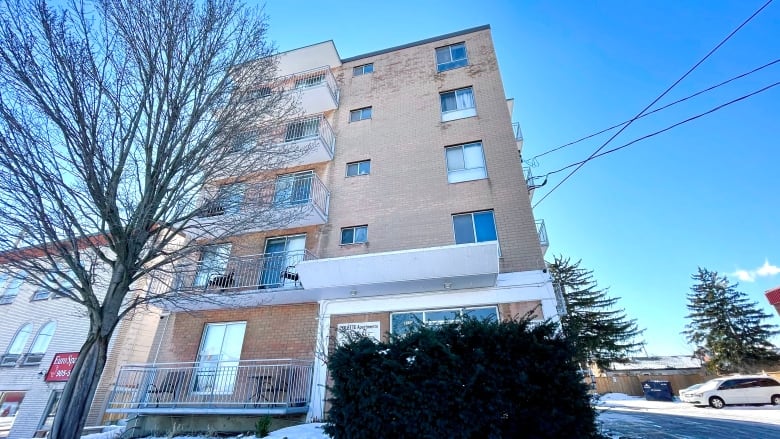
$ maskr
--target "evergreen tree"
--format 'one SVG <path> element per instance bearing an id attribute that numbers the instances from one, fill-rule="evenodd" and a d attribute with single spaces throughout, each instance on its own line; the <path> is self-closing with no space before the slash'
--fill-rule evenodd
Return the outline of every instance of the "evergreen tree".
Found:
<path id="1" fill-rule="evenodd" d="M 582 366 L 595 362 L 599 367 L 603 367 L 614 361 L 624 361 L 629 354 L 639 351 L 645 342 L 639 339 L 643 331 L 638 328 L 636 320 L 627 318 L 624 310 L 615 307 L 620 297 L 610 297 L 607 289 L 599 288 L 592 271 L 580 267 L 580 261 L 572 263 L 570 259 L 559 255 L 548 265 L 554 283 L 563 289 L 563 295 L 567 311 L 566 315 L 561 318 L 562 331 L 574 348 L 575 358 Z"/>
<path id="2" fill-rule="evenodd" d="M 692 277 L 695 282 L 687 296 L 688 300 L 689 321 L 684 332 L 687 341 L 708 354 L 707 368 L 714 372 L 729 372 L 749 370 L 778 360 L 774 345 L 768 341 L 771 336 L 778 334 L 778 327 L 764 322 L 770 315 L 759 309 L 757 303 L 749 300 L 746 295 L 736 289 L 737 284 L 730 284 L 725 276 L 720 276 L 715 272 L 700 267 Z"/>

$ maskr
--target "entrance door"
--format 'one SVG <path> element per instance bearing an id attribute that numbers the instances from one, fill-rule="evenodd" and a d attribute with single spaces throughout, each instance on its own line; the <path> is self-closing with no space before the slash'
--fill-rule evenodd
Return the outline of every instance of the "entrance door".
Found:
<path id="1" fill-rule="evenodd" d="M 289 279 L 290 276 L 285 277 L 284 274 L 291 271 L 294 266 L 299 262 L 303 260 L 305 247 L 305 241 L 306 235 L 291 236 L 267 239 L 265 247 L 263 269 L 261 275 L 261 285 L 270 288 L 277 288 L 282 286 L 286 283 L 290 283 L 294 284 L 294 280 Z"/>
<path id="2" fill-rule="evenodd" d="M 229 394 L 233 392 L 242 348 L 246 322 L 230 322 L 228 323 L 210 323 L 206 325 L 198 355 L 196 374 L 193 384 L 193 392 L 200 393 L 223 394 Z"/>

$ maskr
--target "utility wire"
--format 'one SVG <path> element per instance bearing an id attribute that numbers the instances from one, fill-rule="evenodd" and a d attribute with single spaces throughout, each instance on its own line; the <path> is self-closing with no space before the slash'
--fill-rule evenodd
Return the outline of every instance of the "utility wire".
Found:
<path id="1" fill-rule="evenodd" d="M 638 138 L 631 141 L 618 147 L 602 152 L 582 161 L 573 163 L 562 168 L 547 173 L 543 176 L 546 178 L 554 174 L 584 163 L 588 161 L 622 149 L 634 144 L 642 140 L 652 137 L 670 130 L 676 127 L 704 116 L 712 113 L 725 107 L 743 100 L 768 90 L 776 86 L 780 85 L 780 82 L 776 82 L 765 87 L 715 107 L 707 111 L 696 115 L 662 129 Z"/>
<path id="2" fill-rule="evenodd" d="M 680 103 L 727 84 L 736 80 L 757 72 L 780 62 L 780 58 L 754 69 L 714 85 L 695 93 L 646 113 L 638 118 L 642 118 Z M 599 135 L 617 128 L 630 122 L 631 121 L 624 121 L 597 132 L 573 141 L 549 150 L 536 155 L 527 161 L 532 163 L 537 159 L 543 156 Z"/>
<path id="3" fill-rule="evenodd" d="M 633 123 L 637 119 L 640 117 L 696 69 L 749 22 L 769 5 L 774 0 L 769 0 L 764 4 L 729 34 L 692 67 L 641 111 L 624 125 L 601 146 L 590 155 L 586 160 L 581 163 L 557 184 L 538 201 L 532 206 L 535 208 L 590 160 Z"/>

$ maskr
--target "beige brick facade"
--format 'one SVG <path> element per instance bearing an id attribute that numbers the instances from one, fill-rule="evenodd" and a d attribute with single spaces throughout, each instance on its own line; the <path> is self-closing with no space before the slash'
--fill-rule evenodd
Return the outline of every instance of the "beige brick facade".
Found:
<path id="1" fill-rule="evenodd" d="M 340 88 L 338 108 L 325 114 L 336 136 L 334 160 L 265 173 L 260 179 L 272 180 L 276 175 L 312 169 L 330 191 L 326 224 L 239 234 L 230 238 L 232 257 L 264 254 L 267 238 L 306 234 L 305 248 L 319 259 L 455 245 L 453 214 L 493 210 L 500 249 L 499 274 L 492 270 L 491 288 L 480 288 L 465 284 L 458 290 L 446 279 L 435 285 L 446 290 L 395 291 L 394 279 L 388 289 L 369 297 L 347 285 L 337 285 L 339 296 L 319 297 L 307 290 L 306 280 L 286 290 L 273 291 L 251 284 L 235 286 L 243 293 L 256 288 L 255 296 L 294 297 L 288 302 L 269 303 L 245 302 L 208 311 L 186 312 L 176 310 L 160 319 L 148 359 L 148 363 L 195 362 L 206 323 L 247 322 L 240 360 L 295 358 L 309 360 L 322 359 L 334 346 L 338 324 L 379 322 L 382 335 L 390 330 L 391 312 L 497 306 L 502 320 L 528 314 L 541 319 L 554 314 L 544 262 L 489 28 L 481 28 L 342 61 L 331 69 Z M 445 148 L 473 142 L 482 142 L 487 178 L 449 184 Z M 471 86 L 477 115 L 442 123 L 441 93 Z M 465 42 L 469 65 L 437 73 L 435 48 Z M 323 362 L 314 361 L 310 418 L 322 419 L 326 381 Z M 340 245 L 342 227 L 368 226 L 367 243 Z M 346 177 L 347 163 L 371 160 L 370 174 Z M 350 123 L 350 110 L 372 107 L 372 118 Z M 353 77 L 353 67 L 373 62 L 373 72 Z M 297 65 L 293 51 L 283 54 L 288 65 Z M 309 299 L 293 299 L 299 293 Z M 224 274 L 232 269 L 229 261 Z M 312 47 L 329 47 L 324 43 Z M 311 48 L 301 50 L 310 55 Z"/>
<path id="2" fill-rule="evenodd" d="M 243 321 L 247 322 L 241 355 L 242 359 L 286 358 L 313 359 L 317 330 L 317 303 L 310 304 L 271 306 L 246 309 L 226 309 L 214 311 L 170 314 L 160 323 L 158 333 L 159 351 L 153 350 L 150 354 L 149 362 L 161 363 L 191 361 L 196 360 L 204 329 L 207 323 L 237 322 Z"/>
<path id="3" fill-rule="evenodd" d="M 323 230 L 319 253 L 322 258 L 454 244 L 452 214 L 493 209 L 502 254 L 501 272 L 541 269 L 544 265 L 494 51 L 489 29 L 473 33 L 345 62 L 336 74 L 341 87 L 341 101 L 333 121 L 337 139 L 335 158 L 324 181 L 331 190 L 330 220 Z M 482 141 L 488 175 L 488 179 L 448 184 L 444 147 L 473 141 Z M 468 86 L 473 88 L 478 116 L 441 123 L 440 93 Z M 435 48 L 459 42 L 465 42 L 470 65 L 436 74 Z M 368 225 L 368 244 L 340 247 L 340 229 L 345 226 Z M 371 159 L 370 175 L 346 178 L 346 163 Z M 350 110 L 370 106 L 373 110 L 372 119 L 349 123 Z M 367 63 L 374 63 L 374 73 L 352 77 L 352 67 Z"/>

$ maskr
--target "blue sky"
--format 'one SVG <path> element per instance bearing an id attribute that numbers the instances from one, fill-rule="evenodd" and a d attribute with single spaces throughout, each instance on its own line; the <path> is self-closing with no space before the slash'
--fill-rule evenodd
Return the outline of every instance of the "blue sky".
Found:
<path id="1" fill-rule="evenodd" d="M 545 219 L 551 244 L 547 257 L 560 253 L 582 261 L 583 266 L 594 270 L 598 282 L 622 298 L 619 305 L 644 328 L 648 354 L 688 354 L 692 349 L 680 334 L 686 322 L 686 296 L 692 283 L 690 276 L 700 266 L 730 275 L 742 291 L 773 316 L 771 322 L 780 325 L 780 320 L 763 296 L 765 290 L 780 285 L 780 171 L 780 86 L 617 152 L 590 162 L 535 208 L 535 217 Z M 523 125 L 525 159 L 633 117 L 766 1 L 762 0 L 705 1 L 467 1 L 317 2 L 270 0 L 265 9 L 270 16 L 271 36 L 281 51 L 332 39 L 343 58 L 490 23 L 506 92 L 516 100 L 514 119 Z M 780 2 L 774 2 L 658 104 L 663 105 L 780 58 Z M 605 149 L 621 145 L 780 80 L 779 64 L 634 123 Z M 536 159 L 533 170 L 537 176 L 585 158 L 609 138 L 609 133 Z M 559 172 L 535 193 L 534 204 L 566 175 Z"/>

